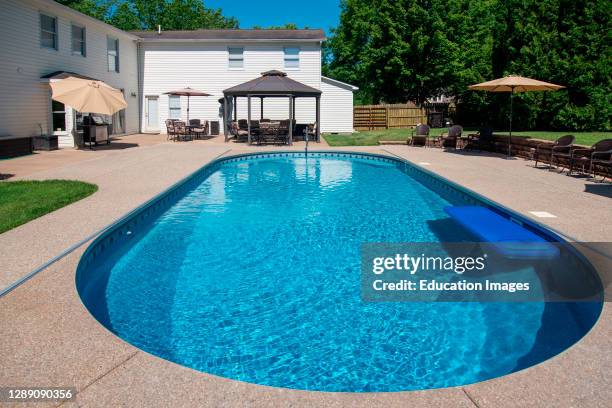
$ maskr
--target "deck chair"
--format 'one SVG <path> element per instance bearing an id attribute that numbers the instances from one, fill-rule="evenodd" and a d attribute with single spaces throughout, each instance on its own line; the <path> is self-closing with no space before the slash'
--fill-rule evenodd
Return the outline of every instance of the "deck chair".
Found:
<path id="1" fill-rule="evenodd" d="M 429 126 L 425 124 L 418 124 L 415 130 L 415 134 L 411 137 L 410 141 L 410 145 L 415 146 L 427 146 L 427 143 L 430 130 Z"/>
<path id="2" fill-rule="evenodd" d="M 571 175 L 575 167 L 582 166 L 583 171 L 588 164 L 589 174 L 595 177 L 595 171 L 599 168 L 604 170 L 603 173 L 604 181 L 606 177 L 610 177 L 610 170 L 612 166 L 612 139 L 605 139 L 596 143 L 590 148 L 578 148 L 571 151 L 569 171 L 568 175 Z"/>
<path id="3" fill-rule="evenodd" d="M 477 133 L 468 135 L 468 142 L 464 149 L 471 150 L 491 150 L 495 146 L 495 142 L 493 134 L 493 129 L 489 127 L 482 127 Z"/>
<path id="4" fill-rule="evenodd" d="M 232 121 L 230 125 L 230 134 L 239 142 L 243 142 L 248 140 L 248 131 L 246 130 L 240 129 L 238 122 L 234 121 Z"/>
<path id="5" fill-rule="evenodd" d="M 450 127 L 447 135 L 441 135 L 439 141 L 440 147 L 445 148 L 451 148 L 456 149 L 457 145 L 457 139 L 460 138 L 463 130 L 462 126 L 458 125 L 454 125 Z"/>
<path id="6" fill-rule="evenodd" d="M 558 160 L 567 159 L 568 162 L 571 157 L 571 150 L 576 137 L 572 135 L 566 135 L 557 139 L 552 146 L 547 143 L 541 143 L 536 146 L 533 158 L 535 161 L 534 167 L 538 168 L 538 162 L 548 154 L 548 159 L 551 166 L 554 164 L 553 162 L 556 157 Z"/>

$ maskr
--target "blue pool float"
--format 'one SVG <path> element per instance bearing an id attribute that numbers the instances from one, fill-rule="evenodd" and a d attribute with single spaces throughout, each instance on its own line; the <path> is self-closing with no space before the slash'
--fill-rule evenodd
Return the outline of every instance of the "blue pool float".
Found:
<path id="1" fill-rule="evenodd" d="M 491 243 L 496 252 L 508 258 L 515 259 L 552 259 L 559 256 L 559 249 L 553 244 L 533 232 L 485 207 L 477 206 L 444 207 L 445 212 L 450 215 L 452 219 L 469 231 L 483 242 Z"/>

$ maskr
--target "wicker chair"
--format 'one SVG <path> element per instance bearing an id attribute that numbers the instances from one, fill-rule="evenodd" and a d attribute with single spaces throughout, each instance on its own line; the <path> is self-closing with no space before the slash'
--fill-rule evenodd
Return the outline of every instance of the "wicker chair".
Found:
<path id="1" fill-rule="evenodd" d="M 457 149 L 457 139 L 460 138 L 463 130 L 462 126 L 458 125 L 454 125 L 449 128 L 448 134 L 444 135 L 445 134 L 441 135 L 438 141 L 440 147 L 445 148 L 450 148 Z"/>
<path id="2" fill-rule="evenodd" d="M 248 138 L 248 131 L 246 130 L 240 129 L 238 122 L 234 121 L 232 121 L 230 125 L 230 134 L 234 136 L 236 140 L 236 141 L 241 142 L 246 141 Z"/>
<path id="3" fill-rule="evenodd" d="M 575 167 L 581 166 L 583 171 L 588 164 L 589 172 L 594 178 L 595 175 L 596 167 L 606 170 L 603 173 L 604 180 L 611 175 L 612 159 L 612 139 L 605 139 L 596 143 L 590 148 L 584 149 L 580 148 L 574 149 L 571 152 L 570 163 L 568 175 L 571 175 Z"/>
<path id="4" fill-rule="evenodd" d="M 176 140 L 176 133 L 174 124 L 175 120 L 171 119 L 168 119 L 164 121 L 166 126 L 167 132 L 167 140 Z"/>
<path id="5" fill-rule="evenodd" d="M 561 159 L 565 159 L 569 162 L 571 158 L 571 152 L 575 138 L 573 135 L 566 135 L 557 139 L 552 145 L 545 143 L 540 144 L 536 146 L 533 157 L 535 161 L 534 167 L 538 167 L 539 160 L 547 154 L 550 149 L 549 160 L 550 166 L 554 166 L 555 157 L 559 163 Z"/>
<path id="6" fill-rule="evenodd" d="M 279 144 L 288 144 L 288 140 L 289 132 L 290 121 L 288 120 L 281 120 L 278 125 L 277 130 L 276 128 L 275 142 Z"/>
<path id="7" fill-rule="evenodd" d="M 208 122 L 204 120 L 204 124 L 200 119 L 190 119 L 189 123 L 191 132 L 195 137 L 199 139 L 203 136 L 207 135 L 208 131 Z"/>
<path id="8" fill-rule="evenodd" d="M 416 126 L 415 133 L 410 140 L 410 144 L 413 146 L 427 146 L 427 143 L 430 131 L 430 127 L 425 124 L 420 124 Z"/>
<path id="9" fill-rule="evenodd" d="M 463 149 L 470 150 L 492 150 L 495 146 L 495 142 L 492 128 L 488 127 L 482 127 L 477 133 L 468 135 L 468 139 L 467 144 Z"/>
<path id="10" fill-rule="evenodd" d="M 185 122 L 181 121 L 175 121 L 174 124 L 175 131 L 175 135 L 177 140 L 186 140 L 191 137 L 186 127 Z"/>

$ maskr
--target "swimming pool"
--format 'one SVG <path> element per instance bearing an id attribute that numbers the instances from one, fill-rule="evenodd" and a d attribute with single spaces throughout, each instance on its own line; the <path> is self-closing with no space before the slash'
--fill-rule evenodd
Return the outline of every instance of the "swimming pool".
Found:
<path id="1" fill-rule="evenodd" d="M 517 371 L 554 356 L 579 340 L 595 323 L 602 304 L 536 303 L 363 303 L 360 298 L 360 244 L 364 242 L 443 242 L 470 241 L 474 238 L 448 218 L 443 208 L 453 205 L 488 205 L 475 196 L 402 161 L 374 155 L 330 153 L 273 153 L 241 156 L 216 161 L 122 221 L 93 243 L 81 260 L 77 273 L 77 288 L 86 307 L 100 323 L 120 337 L 147 352 L 197 370 L 237 380 L 272 386 L 321 391 L 379 392 L 425 389 L 469 384 Z M 556 239 L 553 233 L 541 230 L 550 239 Z"/>

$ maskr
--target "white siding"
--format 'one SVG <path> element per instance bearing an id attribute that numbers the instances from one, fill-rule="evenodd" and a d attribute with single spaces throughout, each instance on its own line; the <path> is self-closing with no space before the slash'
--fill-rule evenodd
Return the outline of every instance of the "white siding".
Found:
<path id="1" fill-rule="evenodd" d="M 353 126 L 353 91 L 350 86 L 333 81 L 322 77 L 321 86 L 322 95 L 321 100 L 321 131 L 327 133 L 333 132 L 338 133 L 350 133 L 354 131 Z"/>
<path id="2" fill-rule="evenodd" d="M 130 95 L 138 92 L 137 75 L 137 58 L 136 45 L 132 37 L 103 23 L 91 19 L 50 1 L 42 0 L 0 0 L 0 135 L 27 136 L 50 133 L 51 122 L 50 90 L 49 86 L 41 82 L 40 77 L 55 71 L 70 71 L 102 80 L 116 88 L 124 90 L 128 107 L 125 112 L 127 133 L 138 132 L 138 98 Z M 58 51 L 40 47 L 40 12 L 53 16 L 58 17 Z M 107 35 L 118 38 L 120 43 L 120 73 L 107 72 L 107 50 L 106 39 Z M 71 51 L 71 22 L 86 27 L 86 57 L 73 55 Z M 71 145 L 65 137 L 62 141 L 63 146 Z"/>
<path id="3" fill-rule="evenodd" d="M 168 96 L 163 93 L 188 86 L 209 93 L 211 97 L 191 97 L 190 102 L 190 117 L 205 120 L 221 120 L 218 99 L 223 97 L 223 90 L 260 76 L 262 72 L 275 69 L 287 72 L 288 76 L 307 85 L 320 89 L 321 85 L 321 58 L 320 45 L 316 43 L 284 44 L 280 43 L 272 44 L 232 43 L 222 44 L 199 42 L 186 42 L 184 43 L 143 43 L 142 48 L 144 73 L 142 96 L 159 96 L 160 131 L 165 132 L 164 122 L 168 116 Z M 287 98 L 266 98 L 264 104 L 264 117 L 272 119 L 287 119 L 289 115 L 289 103 Z M 303 98 L 296 101 L 296 117 L 298 122 L 306 123 L 315 122 L 315 103 L 313 98 Z M 288 45 L 300 47 L 300 69 L 284 68 L 284 56 L 283 47 Z M 244 68 L 236 69 L 228 67 L 228 47 L 244 47 Z M 238 98 L 238 119 L 247 118 L 247 98 Z M 260 103 L 255 98 L 252 103 L 252 119 L 260 119 Z M 182 117 L 186 120 L 187 98 L 182 96 Z M 145 130 L 146 118 L 143 113 L 142 125 Z"/>

